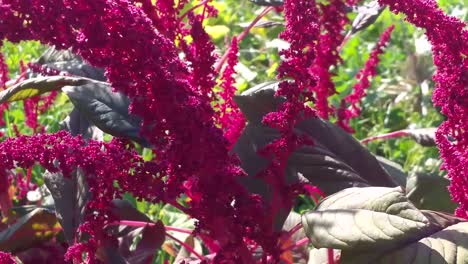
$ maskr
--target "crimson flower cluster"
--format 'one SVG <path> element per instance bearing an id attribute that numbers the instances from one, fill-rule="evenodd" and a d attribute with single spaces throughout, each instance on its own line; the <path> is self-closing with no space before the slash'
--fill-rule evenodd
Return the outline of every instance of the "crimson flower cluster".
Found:
<path id="1" fill-rule="evenodd" d="M 383 54 L 385 46 L 387 45 L 390 39 L 391 33 L 394 29 L 393 25 L 384 31 L 380 38 L 380 39 L 372 51 L 363 69 L 360 70 L 356 76 L 358 82 L 354 85 L 352 93 L 345 97 L 342 101 L 337 115 L 338 117 L 337 124 L 350 133 L 354 133 L 354 129 L 349 124 L 349 120 L 357 117 L 360 115 L 361 111 L 359 104 L 362 98 L 366 97 L 366 91 L 370 86 L 370 79 L 377 74 L 377 67 L 379 63 L 379 55 Z M 346 103 L 350 103 L 350 107 L 346 108 Z"/>
<path id="2" fill-rule="evenodd" d="M 85 249 L 88 254 L 88 261 L 92 261 L 94 257 L 94 249 L 100 246 L 110 238 L 102 231 L 102 227 L 109 221 L 110 209 L 107 205 L 114 199 L 120 198 L 121 193 L 112 185 L 116 182 L 125 189 L 132 192 L 139 198 L 150 198 L 148 194 L 161 192 L 162 182 L 159 178 L 151 177 L 155 164 L 151 162 L 144 162 L 136 152 L 126 147 L 124 143 L 115 140 L 109 143 L 90 141 L 86 143 L 79 137 L 74 137 L 63 131 L 55 134 L 41 134 L 8 139 L 0 144 L 0 166 L 2 170 L 1 176 L 6 175 L 6 171 L 17 167 L 30 168 L 37 162 L 51 173 L 63 173 L 64 177 L 69 177 L 79 168 L 83 170 L 87 176 L 87 180 L 93 194 L 93 199 L 88 206 L 88 211 L 94 213 L 88 213 L 86 217 L 87 223 L 80 228 L 94 237 L 86 244 L 78 244 L 73 246 L 67 254 L 68 259 L 81 259 L 81 251 L 75 249 Z"/>
<path id="3" fill-rule="evenodd" d="M 8 68 L 4 60 L 3 54 L 0 53 L 0 89 L 2 89 L 2 90 L 6 88 L 6 84 L 9 79 L 8 76 Z M 0 104 L 0 126 L 4 126 L 5 124 L 5 122 L 3 116 L 3 111 L 7 109 L 9 105 L 5 104 Z M 3 135 L 1 131 L 0 133 L 0 137 Z"/>
<path id="4" fill-rule="evenodd" d="M 5 264 L 16 264 L 16 260 L 15 259 L 11 254 L 6 252 L 1 252 L 0 250 L 0 263 Z"/>

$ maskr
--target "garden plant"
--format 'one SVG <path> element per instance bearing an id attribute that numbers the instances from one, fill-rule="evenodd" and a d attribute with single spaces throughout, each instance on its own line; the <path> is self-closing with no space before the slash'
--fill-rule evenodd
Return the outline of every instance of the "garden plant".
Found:
<path id="1" fill-rule="evenodd" d="M 461 0 L 390 0 L 368 1 L 344 0 L 61 0 L 0 0 L 0 205 L 2 220 L 0 227 L 0 263 L 127 263 L 131 264 L 170 263 L 442 263 L 457 264 L 468 263 L 468 34 L 466 23 L 467 5 Z"/>

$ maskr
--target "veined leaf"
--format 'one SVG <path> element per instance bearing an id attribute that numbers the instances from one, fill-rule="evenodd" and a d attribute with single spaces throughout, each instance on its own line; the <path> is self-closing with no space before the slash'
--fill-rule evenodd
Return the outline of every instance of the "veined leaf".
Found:
<path id="1" fill-rule="evenodd" d="M 438 255 L 442 251 L 442 259 L 446 260 L 447 255 L 450 259 L 455 254 L 444 252 L 443 245 L 453 248 L 453 242 L 437 241 L 432 252 L 430 243 L 446 231 L 445 236 L 451 236 L 451 239 L 461 242 L 466 249 L 468 239 L 466 235 L 468 231 L 466 223 L 457 224 L 464 220 L 451 215 L 429 211 L 420 211 L 406 198 L 400 188 L 368 187 L 366 188 L 350 188 L 328 197 L 319 204 L 317 210 L 304 214 L 302 220 L 305 231 L 314 247 L 319 248 L 333 248 L 341 250 L 341 263 L 428 263 L 430 262 L 411 262 L 412 257 L 419 256 L 423 259 L 433 254 Z M 421 245 L 425 244 L 430 246 L 425 250 Z M 436 261 L 431 263 L 458 263 Z M 462 250 L 461 256 L 465 256 Z"/>
<path id="2" fill-rule="evenodd" d="M 121 93 L 113 92 L 110 84 L 104 82 L 92 81 L 94 82 L 79 86 L 67 86 L 62 89 L 68 96 L 77 109 L 91 122 L 100 129 L 105 132 L 117 137 L 121 137 L 131 139 L 145 146 L 149 146 L 146 140 L 140 136 L 140 127 L 141 119 L 138 117 L 129 113 L 128 108 L 130 104 L 130 99 Z"/>

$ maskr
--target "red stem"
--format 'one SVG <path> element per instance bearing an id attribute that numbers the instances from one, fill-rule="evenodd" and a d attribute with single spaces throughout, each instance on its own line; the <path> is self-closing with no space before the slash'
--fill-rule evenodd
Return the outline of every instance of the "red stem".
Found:
<path id="1" fill-rule="evenodd" d="M 26 186 L 28 189 L 29 191 L 29 185 L 31 181 L 32 171 L 32 167 L 30 167 L 29 169 L 28 167 L 27 173 L 27 177 Z"/>
<path id="2" fill-rule="evenodd" d="M 304 238 L 302 239 L 297 241 L 293 244 L 283 249 L 282 248 L 282 252 L 288 251 L 295 248 L 305 245 L 309 243 L 309 239 L 308 238 Z"/>
<path id="3" fill-rule="evenodd" d="M 204 1 L 194 6 L 185 12 L 185 13 L 181 15 L 178 22 L 180 22 L 191 12 L 199 7 L 204 6 L 211 0 L 204 0 Z"/>
<path id="4" fill-rule="evenodd" d="M 266 7 L 249 25 L 248 27 L 244 29 L 244 30 L 237 38 L 237 42 L 238 44 L 245 38 L 252 28 L 256 25 L 259 20 L 272 10 L 275 8 L 273 7 Z M 229 47 L 217 63 L 215 67 L 215 72 L 219 73 L 221 69 L 228 57 L 230 47 Z"/>
<path id="5" fill-rule="evenodd" d="M 302 228 L 302 224 L 300 221 L 299 223 L 289 230 L 284 236 L 283 241 L 286 241 L 292 237 L 296 232 Z"/>
<path id="6" fill-rule="evenodd" d="M 204 257 L 202 256 L 193 249 L 194 248 L 184 242 L 178 239 L 166 232 L 166 236 L 167 236 L 175 241 L 185 248 L 190 252 L 196 256 L 198 258 L 203 261 L 204 259 Z"/>
<path id="7" fill-rule="evenodd" d="M 327 250 L 328 260 L 328 264 L 335 264 L 334 259 L 334 253 L 332 248 L 328 248 Z"/>
<path id="8" fill-rule="evenodd" d="M 337 51 L 339 54 L 348 41 L 350 39 L 351 35 L 349 32 L 344 38 L 342 41 L 342 42 L 338 48 Z"/>
<path id="9" fill-rule="evenodd" d="M 184 228 L 181 228 L 169 226 L 165 226 L 165 229 L 168 231 L 173 231 L 182 233 L 189 234 L 191 235 L 193 232 L 193 230 Z"/>
<path id="10" fill-rule="evenodd" d="M 189 214 L 187 210 L 188 209 L 184 207 L 177 202 L 176 201 L 174 202 L 166 202 L 168 203 L 172 206 L 178 209 L 184 213 L 187 214 Z"/>
<path id="11" fill-rule="evenodd" d="M 401 131 L 396 131 L 388 133 L 370 137 L 367 138 L 362 140 L 361 141 L 362 144 L 367 144 L 367 143 L 375 140 L 384 139 L 396 138 L 401 137 L 407 136 L 410 134 L 405 130 L 399 130 Z"/>

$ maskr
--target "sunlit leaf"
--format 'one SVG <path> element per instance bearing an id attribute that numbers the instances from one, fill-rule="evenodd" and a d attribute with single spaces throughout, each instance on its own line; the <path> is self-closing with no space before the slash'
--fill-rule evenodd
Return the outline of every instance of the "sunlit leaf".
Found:
<path id="1" fill-rule="evenodd" d="M 57 232 L 54 228 L 56 227 L 57 220 L 53 212 L 43 208 L 38 208 L 21 217 L 12 225 L 0 233 L 0 250 L 5 251 L 14 251 L 24 249 L 26 249 L 44 241 L 51 239 Z"/>
<path id="2" fill-rule="evenodd" d="M 440 248 L 443 256 L 454 256 L 449 252 L 443 252 L 443 244 L 450 248 L 453 242 L 440 241 L 440 247 L 436 244 L 431 245 L 431 241 L 445 232 L 466 247 L 468 241 L 466 223 L 457 224 L 464 220 L 451 215 L 430 211 L 420 211 L 407 199 L 400 188 L 369 187 L 365 188 L 350 188 L 328 197 L 319 204 L 316 211 L 312 211 L 304 214 L 302 220 L 305 231 L 313 246 L 317 248 L 333 248 L 342 250 L 340 263 L 428 263 L 426 262 L 408 262 L 412 257 L 421 255 L 421 259 L 430 259 L 431 254 L 440 255 Z M 421 243 L 425 244 L 427 248 L 421 247 Z M 461 250 L 461 256 L 465 256 L 463 250 Z M 446 263 L 437 261 L 432 263 Z M 393 262 L 387 260 L 392 258 Z"/>
<path id="3" fill-rule="evenodd" d="M 40 77 L 36 78 L 28 79 L 17 84 L 15 84 L 0 92 L 0 103 L 16 101 L 23 100 L 39 95 L 49 92 L 58 90 L 65 86 L 70 85 L 83 85 L 89 82 L 91 79 L 60 76 L 52 76 L 50 77 Z"/>

